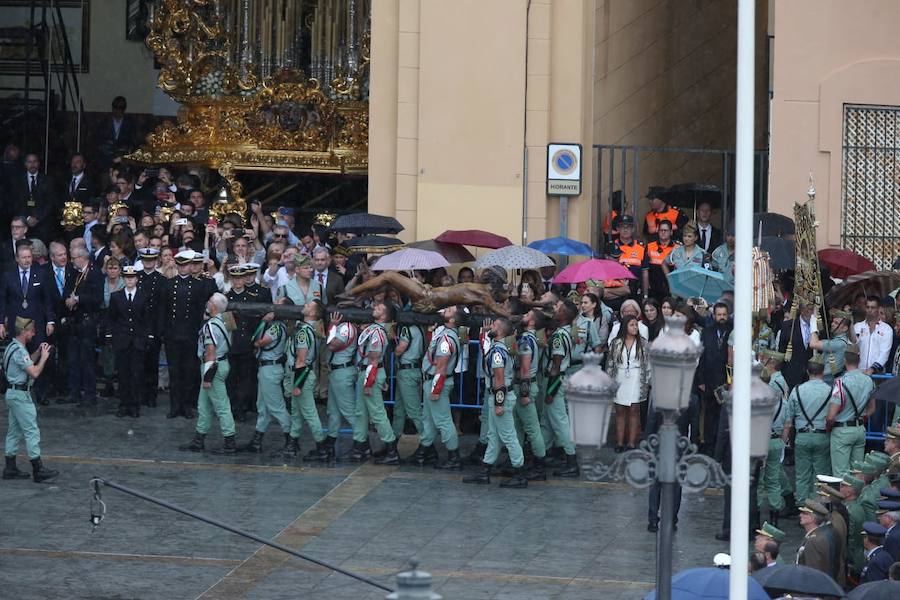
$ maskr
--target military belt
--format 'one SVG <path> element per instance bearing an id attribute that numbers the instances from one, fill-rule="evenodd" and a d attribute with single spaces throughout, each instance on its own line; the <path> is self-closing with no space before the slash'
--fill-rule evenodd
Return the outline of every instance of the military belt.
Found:
<path id="1" fill-rule="evenodd" d="M 854 419 L 847 421 L 834 423 L 833 427 L 837 428 L 840 427 L 850 427 L 863 426 L 864 424 L 863 419 Z"/>
<path id="2" fill-rule="evenodd" d="M 272 360 L 260 360 L 258 364 L 261 368 L 263 366 L 280 365 L 284 365 L 286 361 L 284 357 L 278 359 Z"/>
<path id="3" fill-rule="evenodd" d="M 421 361 L 410 363 L 400 363 L 397 370 L 416 369 L 421 369 Z"/>
<path id="4" fill-rule="evenodd" d="M 826 433 L 828 432 L 824 429 L 819 429 L 808 427 L 805 427 L 798 429 L 798 433 Z"/>
<path id="5" fill-rule="evenodd" d="M 775 432 L 773 431 L 770 436 L 770 439 L 778 439 L 782 437 L 782 433 L 780 432 Z"/>
<path id="6" fill-rule="evenodd" d="M 10 384 L 9 388 L 15 390 L 29 392 L 32 388 L 32 386 L 27 384 Z"/>
<path id="7" fill-rule="evenodd" d="M 356 365 L 351 361 L 352 362 L 348 362 L 339 364 L 330 364 L 330 368 L 333 370 L 341 369 L 351 367 L 355 367 Z"/>

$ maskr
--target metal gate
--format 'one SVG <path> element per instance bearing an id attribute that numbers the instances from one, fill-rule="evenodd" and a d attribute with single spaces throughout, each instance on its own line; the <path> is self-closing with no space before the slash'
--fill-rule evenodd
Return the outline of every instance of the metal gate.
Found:
<path id="1" fill-rule="evenodd" d="M 900 171 L 900 107 L 861 105 L 844 105 L 844 116 L 841 235 L 843 246 L 871 259 L 879 269 L 889 269 L 900 252 L 900 203 L 898 199 Z"/>

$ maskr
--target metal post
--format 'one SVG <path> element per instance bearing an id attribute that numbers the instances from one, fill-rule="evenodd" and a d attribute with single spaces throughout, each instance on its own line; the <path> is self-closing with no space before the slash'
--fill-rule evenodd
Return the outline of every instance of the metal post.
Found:
<path id="1" fill-rule="evenodd" d="M 47 174 L 49 169 L 50 109 L 52 85 L 53 49 L 52 43 L 54 32 L 52 22 L 48 28 L 47 21 L 47 13 L 45 8 L 43 14 L 44 26 L 47 30 L 47 63 L 45 83 L 45 121 L 44 152 L 43 161 L 44 173 Z M 53 9 L 53 0 L 49 8 Z"/>
<path id="2" fill-rule="evenodd" d="M 732 459 L 731 534 L 730 551 L 734 567 L 730 571 L 729 599 L 734 600 L 746 600 L 748 588 L 746 567 L 748 563 L 750 451 L 752 328 L 751 302 L 752 288 L 752 246 L 754 127 L 754 56 L 755 0 L 738 0 L 738 28 L 736 127 L 735 194 L 736 271 L 735 275 L 733 412 L 731 429 Z"/>
<path id="3" fill-rule="evenodd" d="M 568 237 L 568 196 L 559 196 L 560 228 L 560 237 Z M 560 258 L 561 267 L 567 265 L 567 257 L 563 255 Z"/>
<path id="4" fill-rule="evenodd" d="M 664 411 L 662 416 L 663 422 L 659 431 L 660 446 L 657 467 L 657 480 L 660 485 L 661 496 L 657 562 L 657 599 L 662 600 L 670 600 L 671 594 L 672 563 L 673 557 L 672 550 L 675 513 L 675 497 L 677 453 L 677 441 L 679 434 L 675 420 L 677 415 L 669 411 Z"/>

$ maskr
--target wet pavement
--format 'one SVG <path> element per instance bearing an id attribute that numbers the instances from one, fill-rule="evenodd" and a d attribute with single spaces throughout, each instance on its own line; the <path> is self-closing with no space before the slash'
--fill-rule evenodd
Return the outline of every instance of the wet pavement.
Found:
<path id="1" fill-rule="evenodd" d="M 92 476 L 104 477 L 281 543 L 393 587 L 395 573 L 405 569 L 413 556 L 433 575 L 434 589 L 447 600 L 506 599 L 640 599 L 653 587 L 656 537 L 646 531 L 647 493 L 618 484 L 557 480 L 533 484 L 525 491 L 461 484 L 461 474 L 405 466 L 288 464 L 268 456 L 283 441 L 277 425 L 271 426 L 262 455 L 223 456 L 178 452 L 177 445 L 191 439 L 194 421 L 165 419 L 165 408 L 145 409 L 139 419 L 115 417 L 108 402 L 89 414 L 69 407 L 40 407 L 44 462 L 62 472 L 51 484 L 0 480 L 0 597 L 25 599 L 382 599 L 386 592 L 109 488 L 102 491 L 108 515 L 94 532 L 89 521 Z M 674 549 L 674 570 L 711 564 L 712 555 L 728 548 L 713 537 L 721 525 L 722 495 L 714 492 L 684 497 Z M 253 423 L 239 423 L 238 444 L 251 437 Z M 401 442 L 401 456 L 412 452 L 417 440 L 409 435 Z M 222 440 L 216 429 L 207 439 L 207 448 L 219 447 Z M 790 538 L 800 538 L 796 525 L 786 524 Z M 474 442 L 473 436 L 462 437 L 464 453 Z M 6 430 L 6 410 L 1 411 L 0 428 Z M 304 431 L 304 452 L 313 445 Z M 349 436 L 339 442 L 348 450 Z M 26 461 L 20 449 L 20 469 Z"/>

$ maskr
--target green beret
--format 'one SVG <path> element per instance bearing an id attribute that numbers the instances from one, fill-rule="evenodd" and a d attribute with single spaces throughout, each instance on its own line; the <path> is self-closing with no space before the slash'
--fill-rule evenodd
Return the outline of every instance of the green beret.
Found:
<path id="1" fill-rule="evenodd" d="M 848 474 L 843 477 L 842 484 L 854 489 L 855 493 L 859 494 L 864 486 L 864 482 L 861 480 Z"/>
<path id="2" fill-rule="evenodd" d="M 309 255 L 305 254 L 297 254 L 294 258 L 294 263 L 296 267 L 307 267 L 311 266 L 311 259 Z"/>

